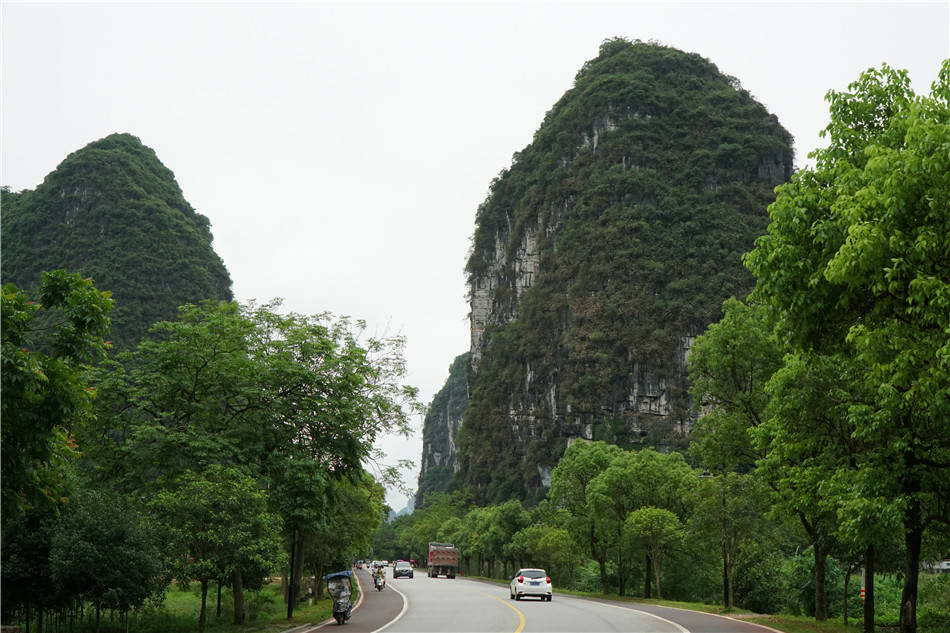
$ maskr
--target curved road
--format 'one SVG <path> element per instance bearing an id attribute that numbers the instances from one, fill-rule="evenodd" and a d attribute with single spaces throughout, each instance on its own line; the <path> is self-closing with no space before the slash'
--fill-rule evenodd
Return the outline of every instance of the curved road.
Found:
<path id="1" fill-rule="evenodd" d="M 341 633 L 477 633 L 546 633 L 588 631 L 598 633 L 774 633 L 773 629 L 725 617 L 674 608 L 606 601 L 556 594 L 550 603 L 535 599 L 511 600 L 507 586 L 461 578 L 451 580 L 444 578 L 428 579 L 424 571 L 416 571 L 414 579 L 392 579 L 388 569 L 387 587 L 381 592 L 374 592 L 369 574 L 365 571 L 357 572 L 365 597 Z M 307 633 L 318 630 L 327 633 L 338 628 L 332 621 L 314 626 L 295 629 L 295 633 Z"/>

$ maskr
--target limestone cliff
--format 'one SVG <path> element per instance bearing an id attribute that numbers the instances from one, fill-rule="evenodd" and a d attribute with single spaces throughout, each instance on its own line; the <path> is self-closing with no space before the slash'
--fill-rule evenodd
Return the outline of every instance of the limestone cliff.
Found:
<path id="1" fill-rule="evenodd" d="M 739 259 L 764 231 L 774 187 L 791 177 L 792 139 L 771 113 L 703 57 L 652 44 L 611 39 L 578 73 L 573 87 L 553 106 L 532 141 L 492 183 L 488 197 L 478 210 L 471 254 L 467 267 L 471 307 L 470 400 L 456 441 L 458 480 L 471 486 L 479 501 L 540 497 L 550 472 L 570 441 L 601 438 L 628 446 L 649 444 L 669 447 L 685 440 L 693 422 L 686 390 L 686 361 L 692 340 L 717 318 L 724 298 L 747 293 L 753 281 Z"/>
<path id="2" fill-rule="evenodd" d="M 469 353 L 464 353 L 455 358 L 449 369 L 449 376 L 444 386 L 434 397 L 427 411 L 423 426 L 423 450 L 417 491 L 414 506 L 420 508 L 424 506 L 426 494 L 430 492 L 442 492 L 449 488 L 458 469 L 457 452 L 455 441 L 468 401 L 468 384 L 467 379 L 469 359 Z"/>

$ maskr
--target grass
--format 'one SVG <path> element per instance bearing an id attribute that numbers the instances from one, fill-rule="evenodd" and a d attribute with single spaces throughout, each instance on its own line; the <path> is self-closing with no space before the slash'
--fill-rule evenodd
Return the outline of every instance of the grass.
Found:
<path id="1" fill-rule="evenodd" d="M 215 588 L 209 588 L 206 609 L 206 633 L 278 633 L 310 623 L 317 623 L 332 617 L 332 601 L 326 592 L 322 599 L 309 606 L 306 600 L 295 608 L 293 619 L 288 619 L 279 583 L 270 583 L 259 591 L 245 591 L 247 624 L 236 628 L 233 623 L 233 604 L 229 590 L 223 591 L 220 617 L 216 615 L 217 597 Z M 200 593 L 198 584 L 192 584 L 189 588 L 170 587 L 161 606 L 148 606 L 129 614 L 127 624 L 116 614 L 102 614 L 101 633 L 123 633 L 127 630 L 131 633 L 193 633 L 197 631 L 200 608 Z M 81 633 L 95 630 L 94 613 L 87 609 L 83 620 L 74 622 L 72 630 Z M 358 587 L 351 599 L 355 603 L 358 598 Z"/>
<path id="2" fill-rule="evenodd" d="M 844 625 L 841 619 L 832 619 L 821 622 L 816 621 L 811 617 L 784 615 L 757 615 L 753 617 L 744 617 L 743 620 L 764 625 L 786 633 L 859 633 L 862 629 L 862 621 L 860 616 L 856 619 L 850 617 L 848 625 Z M 881 630 L 878 626 L 877 630 Z"/>

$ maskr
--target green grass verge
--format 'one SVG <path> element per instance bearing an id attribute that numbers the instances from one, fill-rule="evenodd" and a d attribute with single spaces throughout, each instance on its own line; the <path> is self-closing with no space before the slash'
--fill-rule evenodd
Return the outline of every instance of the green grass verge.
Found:
<path id="1" fill-rule="evenodd" d="M 743 620 L 764 625 L 786 633 L 856 633 L 863 630 L 861 616 L 857 619 L 851 618 L 848 625 L 844 625 L 840 619 L 819 622 L 810 617 L 783 615 L 759 615 L 752 617 L 744 617 Z"/>
<path id="2" fill-rule="evenodd" d="M 222 597 L 221 616 L 217 616 L 217 596 L 215 587 L 209 588 L 206 609 L 206 633 L 277 633 L 310 623 L 318 623 L 332 617 L 332 602 L 328 595 L 310 605 L 305 602 L 295 607 L 293 619 L 286 618 L 286 608 L 279 583 L 272 583 L 257 591 L 245 591 L 245 598 L 248 617 L 246 625 L 238 627 L 233 624 L 233 604 L 229 590 L 223 591 Z M 136 633 L 193 633 L 197 632 L 200 609 L 200 589 L 196 583 L 187 588 L 169 587 L 162 606 L 147 606 L 128 615 L 128 631 Z M 101 627 L 102 633 L 124 633 L 126 625 L 117 614 L 103 613 Z M 87 609 L 83 620 L 74 622 L 72 630 L 76 633 L 95 631 L 94 614 Z M 359 592 L 357 587 L 351 601 L 356 602 Z"/>

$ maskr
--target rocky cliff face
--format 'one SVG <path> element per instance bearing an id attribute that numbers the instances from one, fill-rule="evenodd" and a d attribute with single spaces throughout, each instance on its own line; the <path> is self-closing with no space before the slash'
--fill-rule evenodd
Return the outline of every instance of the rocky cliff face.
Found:
<path id="1" fill-rule="evenodd" d="M 425 503 L 425 495 L 430 492 L 441 492 L 448 489 L 458 468 L 456 439 L 468 401 L 468 384 L 467 380 L 469 360 L 469 354 L 465 353 L 455 358 L 449 369 L 449 376 L 443 388 L 435 395 L 426 415 L 423 426 L 423 451 L 415 503 L 415 507 L 423 507 Z"/>
<path id="2" fill-rule="evenodd" d="M 686 364 L 692 340 L 719 317 L 721 302 L 730 295 L 745 295 L 753 282 L 739 259 L 764 231 L 774 187 L 791 177 L 791 136 L 736 82 L 699 56 L 656 45 L 612 40 L 578 73 L 574 85 L 551 110 L 529 146 L 514 156 L 513 164 L 492 183 L 490 195 L 478 211 L 472 253 L 467 266 L 471 306 L 470 401 L 457 441 L 459 479 L 471 485 L 479 501 L 540 497 L 565 446 L 578 439 L 603 439 L 629 446 L 646 444 L 670 446 L 685 440 L 694 422 L 686 392 Z"/>

